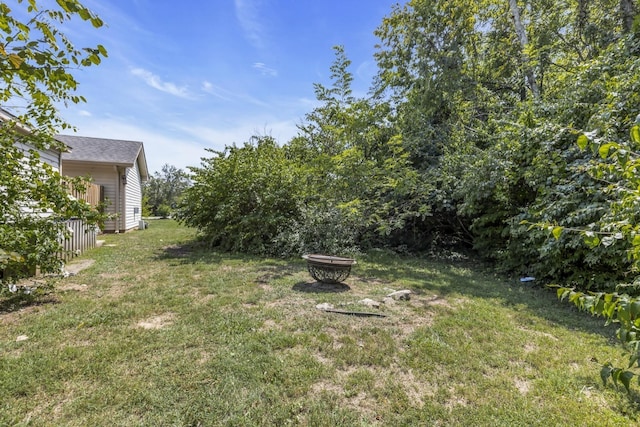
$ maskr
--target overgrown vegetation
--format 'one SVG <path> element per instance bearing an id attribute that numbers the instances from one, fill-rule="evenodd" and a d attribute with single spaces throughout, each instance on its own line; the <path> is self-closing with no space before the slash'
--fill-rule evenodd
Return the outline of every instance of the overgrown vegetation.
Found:
<path id="1" fill-rule="evenodd" d="M 640 104 L 638 18 L 635 2 L 610 0 L 557 2 L 524 2 L 489 0 L 478 2 L 427 0 L 397 5 L 376 31 L 381 43 L 376 54 L 379 70 L 369 98 L 355 98 L 351 91 L 350 63 L 343 48 L 336 46 L 336 59 L 331 68 L 332 87 L 314 86 L 319 106 L 307 115 L 298 136 L 280 147 L 272 147 L 281 161 L 276 166 L 269 156 L 255 157 L 264 138 L 258 137 L 241 149 L 231 148 L 194 170 L 196 187 L 186 193 L 182 217 L 215 246 L 268 254 L 312 250 L 305 236 L 317 240 L 315 228 L 321 223 L 328 236 L 337 236 L 349 225 L 342 244 L 331 244 L 334 252 L 380 248 L 417 252 L 450 245 L 471 247 L 503 271 L 534 276 L 543 281 L 557 281 L 586 290 L 610 290 L 621 282 L 633 282 L 635 275 L 624 243 L 588 245 L 579 234 L 565 233 L 556 240 L 548 228 L 529 229 L 527 224 L 538 223 L 606 231 L 628 219 L 622 209 L 613 207 L 621 194 L 613 188 L 621 177 L 587 173 L 600 154 L 579 149 L 574 142 L 581 132 L 593 132 L 613 142 L 625 137 Z M 295 188 L 281 189 L 300 203 L 281 211 L 277 202 L 269 197 L 271 185 L 251 187 L 249 192 L 259 203 L 248 203 L 225 189 L 230 176 L 210 171 L 215 167 L 233 169 L 245 159 L 259 170 L 271 168 L 296 179 Z M 238 212 L 277 221 L 279 226 L 263 226 L 250 220 L 223 237 L 221 223 L 238 223 Z M 205 194 L 219 201 L 229 218 L 216 209 L 201 210 L 199 202 Z"/>
<path id="2" fill-rule="evenodd" d="M 640 244 L 638 213 L 638 127 L 632 125 L 640 104 L 640 15 L 634 0 L 516 1 L 415 0 L 394 7 L 375 32 L 380 41 L 376 55 L 379 70 L 368 98 L 355 98 L 351 91 L 350 63 L 342 47 L 336 47 L 336 59 L 331 68 L 332 88 L 317 84 L 315 90 L 320 106 L 307 115 L 298 136 L 281 147 L 270 147 L 279 153 L 281 173 L 296 177 L 291 193 L 301 204 L 285 213 L 275 201 L 267 199 L 270 189 L 243 184 L 260 203 L 252 205 L 235 196 L 227 197 L 224 187 L 229 177 L 212 172 L 213 166 L 233 169 L 247 157 L 258 170 L 267 166 L 271 158 L 254 157 L 261 146 L 249 144 L 239 151 L 233 148 L 195 170 L 195 187 L 186 195 L 182 218 L 214 246 L 262 254 L 299 253 L 317 248 L 334 253 L 385 248 L 411 253 L 449 246 L 470 247 L 505 273 L 535 276 L 539 282 L 561 283 L 577 305 L 621 324 L 618 336 L 631 352 L 629 368 L 639 360 L 637 300 Z M 228 213 L 243 207 L 280 225 L 263 228 L 249 221 L 225 236 L 220 233 L 225 223 L 239 223 L 240 217 L 223 217 L 217 209 L 209 214 L 195 206 L 204 194 L 213 194 Z M 634 373 L 607 363 L 603 370 L 603 379 L 611 378 L 627 387 Z M 631 146 L 627 137 L 632 128 Z"/>

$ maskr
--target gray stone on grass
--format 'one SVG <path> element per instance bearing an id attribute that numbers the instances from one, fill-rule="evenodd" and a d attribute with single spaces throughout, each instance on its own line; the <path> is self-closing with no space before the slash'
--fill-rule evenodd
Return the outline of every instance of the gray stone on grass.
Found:
<path id="1" fill-rule="evenodd" d="M 379 308 L 380 306 L 380 302 L 369 298 L 365 298 L 365 299 L 359 301 L 359 303 L 369 307 Z"/>
<path id="2" fill-rule="evenodd" d="M 386 296 L 392 298 L 395 300 L 403 300 L 407 301 L 410 300 L 410 294 L 413 292 L 410 290 L 401 290 L 390 293 Z"/>

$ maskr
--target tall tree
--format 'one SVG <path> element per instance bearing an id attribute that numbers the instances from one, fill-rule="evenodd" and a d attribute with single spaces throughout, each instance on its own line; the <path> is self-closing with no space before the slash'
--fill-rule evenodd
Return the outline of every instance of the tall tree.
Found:
<path id="1" fill-rule="evenodd" d="M 156 171 L 152 177 L 144 184 L 143 191 L 143 195 L 153 215 L 166 216 L 178 205 L 184 191 L 191 186 L 191 182 L 189 176 L 186 172 L 172 165 L 164 164 L 160 171 Z"/>
<path id="2" fill-rule="evenodd" d="M 517 4 L 517 0 L 509 0 L 510 10 L 516 33 L 520 42 L 521 50 L 522 65 L 527 81 L 529 88 L 531 91 L 534 99 L 538 99 L 540 96 L 540 90 L 531 65 L 531 61 L 527 52 L 529 48 L 529 43 L 526 31 L 521 18 L 519 9 Z"/>
<path id="3" fill-rule="evenodd" d="M 636 14 L 635 8 L 633 0 L 620 0 L 620 11 L 622 27 L 624 33 L 629 33 L 633 28 L 634 19 Z"/>

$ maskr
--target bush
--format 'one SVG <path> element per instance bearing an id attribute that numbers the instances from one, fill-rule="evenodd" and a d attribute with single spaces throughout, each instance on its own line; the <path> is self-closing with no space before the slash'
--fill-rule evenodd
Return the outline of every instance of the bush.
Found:
<path id="1" fill-rule="evenodd" d="M 168 218 L 171 214 L 171 207 L 167 205 L 161 204 L 156 210 L 156 215 L 161 217 L 164 218 Z"/>
<path id="2" fill-rule="evenodd" d="M 274 250 L 280 255 L 288 256 L 315 253 L 334 255 L 354 255 L 359 253 L 358 241 L 359 227 L 356 220 L 341 209 L 333 206 L 300 206 L 300 217 L 284 224 L 274 241 Z"/>
<path id="3" fill-rule="evenodd" d="M 259 254 L 266 254 L 274 252 L 274 240 L 282 229 L 283 225 L 299 219 L 300 181 L 295 164 L 287 160 L 283 149 L 279 147 L 271 137 L 254 137 L 242 147 L 228 146 L 221 152 L 210 150 L 215 156 L 204 160 L 201 168 L 190 168 L 193 174 L 193 186 L 186 190 L 182 201 L 176 213 L 177 219 L 187 225 L 198 228 L 202 238 L 212 246 L 223 250 Z"/>

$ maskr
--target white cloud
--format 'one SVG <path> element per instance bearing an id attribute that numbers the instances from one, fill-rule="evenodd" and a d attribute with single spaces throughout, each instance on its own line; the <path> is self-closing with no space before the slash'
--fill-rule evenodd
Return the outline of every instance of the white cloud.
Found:
<path id="1" fill-rule="evenodd" d="M 215 85 L 208 81 L 204 81 L 201 87 L 202 91 L 223 100 L 228 101 L 232 101 L 234 95 L 227 91 Z"/>
<path id="2" fill-rule="evenodd" d="M 266 118 L 253 117 L 255 118 L 247 118 L 240 122 L 231 124 L 224 128 L 196 124 L 192 125 L 178 124 L 176 126 L 179 131 L 203 142 L 208 147 L 217 150 L 223 150 L 225 146 L 229 146 L 233 144 L 241 145 L 249 140 L 252 136 L 268 135 L 273 137 L 282 144 L 289 142 L 298 132 L 295 122 L 287 120 L 283 121 L 271 121 Z M 260 123 L 262 123 L 262 128 L 256 127 Z"/>
<path id="3" fill-rule="evenodd" d="M 263 76 L 276 77 L 278 74 L 277 70 L 269 67 L 265 64 L 261 62 L 257 62 L 252 65 L 252 67 L 260 72 Z"/>
<path id="4" fill-rule="evenodd" d="M 143 141 L 150 174 L 158 170 L 166 163 L 185 170 L 189 166 L 200 166 L 202 157 L 208 158 L 212 155 L 204 149 L 209 148 L 222 151 L 225 147 L 234 143 L 241 145 L 255 135 L 270 135 L 281 143 L 287 143 L 297 132 L 296 124 L 292 121 L 276 121 L 272 118 L 258 117 L 246 117 L 233 123 L 212 123 L 206 118 L 196 119 L 190 116 L 188 121 L 165 122 L 159 126 L 143 124 L 132 118 L 110 116 L 99 118 L 95 116 L 89 117 L 77 116 L 73 123 L 77 129 L 76 134 L 68 130 L 62 133 L 84 136 L 139 141 Z"/>
<path id="5" fill-rule="evenodd" d="M 135 68 L 130 71 L 133 75 L 141 78 L 150 86 L 156 89 L 170 94 L 179 97 L 187 99 L 191 98 L 191 97 L 186 87 L 180 87 L 173 83 L 169 82 L 165 82 L 158 76 L 147 70 L 140 68 Z"/>
<path id="6" fill-rule="evenodd" d="M 245 36 L 254 47 L 259 48 L 263 48 L 264 44 L 264 38 L 265 28 L 260 18 L 259 1 L 255 0 L 234 0 L 235 6 L 236 16 L 245 34 Z"/>
<path id="7" fill-rule="evenodd" d="M 206 93 L 214 96 L 222 100 L 237 103 L 248 103 L 262 107 L 271 107 L 271 105 L 259 99 L 247 94 L 241 93 L 236 93 L 216 85 L 215 85 L 208 81 L 204 81 L 201 87 L 202 91 Z"/>
<path id="8" fill-rule="evenodd" d="M 81 110 L 77 113 L 81 116 L 86 117 L 90 117 L 92 116 L 91 112 L 90 112 L 86 110 Z"/>

